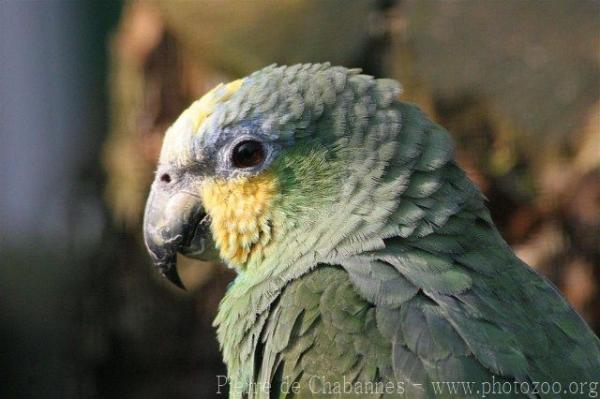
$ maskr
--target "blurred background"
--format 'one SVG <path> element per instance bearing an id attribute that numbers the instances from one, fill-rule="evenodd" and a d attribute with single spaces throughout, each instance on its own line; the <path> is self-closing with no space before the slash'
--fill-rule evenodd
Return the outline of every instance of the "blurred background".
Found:
<path id="1" fill-rule="evenodd" d="M 141 215 L 164 131 L 188 104 L 218 83 L 241 77 L 265 65 L 321 61 L 361 68 L 368 74 L 398 79 L 405 87 L 404 100 L 416 103 L 452 132 L 457 143 L 459 161 L 487 195 L 494 219 L 519 256 L 551 279 L 598 334 L 600 325 L 600 2 L 583 0 L 507 1 L 340 0 L 91 2 L 87 1 L 0 1 L 0 398 L 215 398 L 218 374 L 225 373 L 211 323 L 231 274 L 222 266 L 184 261 L 182 276 L 190 290 L 186 294 L 167 285 L 151 268 L 141 241 Z"/>

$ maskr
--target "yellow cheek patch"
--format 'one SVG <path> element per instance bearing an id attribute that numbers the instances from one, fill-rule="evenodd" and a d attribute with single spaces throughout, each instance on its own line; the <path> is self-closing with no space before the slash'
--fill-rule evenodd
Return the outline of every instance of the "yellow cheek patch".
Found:
<path id="1" fill-rule="evenodd" d="M 191 148 L 190 142 L 192 138 L 200 129 L 208 117 L 212 115 L 218 105 L 227 101 L 239 90 L 243 82 L 243 78 L 224 85 L 220 84 L 207 93 L 200 99 L 194 102 L 189 108 L 184 111 L 170 128 L 166 132 L 161 151 L 160 160 L 161 163 L 177 162 L 183 164 L 192 159 Z"/>
<path id="2" fill-rule="evenodd" d="M 276 194 L 276 179 L 268 173 L 250 177 L 242 177 L 231 180 L 222 180 L 212 179 L 203 183 L 201 192 L 204 205 L 208 214 L 211 218 L 211 227 L 214 239 L 221 256 L 224 260 L 236 266 L 243 267 L 251 256 L 260 258 L 264 255 L 264 251 L 272 236 L 272 204 Z"/>

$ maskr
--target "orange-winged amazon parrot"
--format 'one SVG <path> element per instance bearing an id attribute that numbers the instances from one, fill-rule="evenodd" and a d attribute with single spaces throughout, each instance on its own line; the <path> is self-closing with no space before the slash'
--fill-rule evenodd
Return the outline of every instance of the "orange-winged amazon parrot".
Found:
<path id="1" fill-rule="evenodd" d="M 238 273 L 221 303 L 215 324 L 227 369 L 231 398 L 314 397 L 394 397 L 417 398 L 462 397 L 593 397 L 600 377 L 600 341 L 550 282 L 519 260 L 497 231 L 478 189 L 455 162 L 450 135 L 414 106 L 399 100 L 400 86 L 396 81 L 363 75 L 359 70 L 320 64 L 270 66 L 247 77 L 216 88 L 191 105 L 167 131 L 146 208 L 144 226 L 146 245 L 155 264 L 167 278 L 181 286 L 176 269 L 176 253 L 210 261 L 219 258 Z"/>

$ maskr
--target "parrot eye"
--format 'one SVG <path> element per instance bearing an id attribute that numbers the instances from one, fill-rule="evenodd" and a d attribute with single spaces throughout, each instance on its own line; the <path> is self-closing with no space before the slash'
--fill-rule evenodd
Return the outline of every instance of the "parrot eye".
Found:
<path id="1" fill-rule="evenodd" d="M 247 168 L 259 165 L 265 158 L 265 151 L 263 146 L 260 142 L 251 140 L 239 142 L 232 150 L 232 162 L 235 167 L 240 168 Z"/>

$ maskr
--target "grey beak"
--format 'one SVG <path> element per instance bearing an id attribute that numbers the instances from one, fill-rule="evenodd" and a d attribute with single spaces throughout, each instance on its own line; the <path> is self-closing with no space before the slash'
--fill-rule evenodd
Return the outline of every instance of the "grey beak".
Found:
<path id="1" fill-rule="evenodd" d="M 145 244 L 154 264 L 158 268 L 159 272 L 177 286 L 185 290 L 185 288 L 178 274 L 176 266 L 177 252 L 187 253 L 192 251 L 199 252 L 205 247 L 205 237 L 196 236 L 203 233 L 199 226 L 205 214 L 200 198 L 185 192 L 178 192 L 172 193 L 161 187 L 158 181 L 152 187 L 146 204 L 143 227 Z"/>

